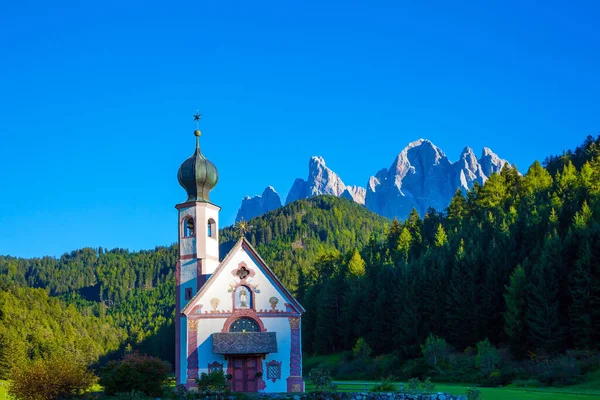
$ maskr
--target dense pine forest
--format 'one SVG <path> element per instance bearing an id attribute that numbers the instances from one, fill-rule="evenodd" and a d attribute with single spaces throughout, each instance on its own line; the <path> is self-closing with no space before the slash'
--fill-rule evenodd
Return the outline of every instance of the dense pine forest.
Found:
<path id="1" fill-rule="evenodd" d="M 354 349 L 357 341 L 366 342 L 373 355 L 393 354 L 398 364 L 422 357 L 422 346 L 430 335 L 443 339 L 457 352 L 468 352 L 484 339 L 507 351 L 513 359 L 556 356 L 570 350 L 600 350 L 600 136 L 587 138 L 577 149 L 532 164 L 523 176 L 509 166 L 466 193 L 457 192 L 447 210 L 430 210 L 421 217 L 414 211 L 406 221 L 387 220 L 348 200 L 326 196 L 298 201 L 250 221 L 252 229 L 245 235 L 307 309 L 303 322 L 303 350 L 308 355 L 336 353 Z M 93 365 L 135 349 L 174 361 L 174 270 L 178 252 L 174 245 L 141 252 L 85 248 L 62 256 L 27 259 L 0 256 L 0 380 L 8 376 L 12 363 L 64 352 Z M 233 227 L 220 230 L 224 249 L 240 235 Z"/>

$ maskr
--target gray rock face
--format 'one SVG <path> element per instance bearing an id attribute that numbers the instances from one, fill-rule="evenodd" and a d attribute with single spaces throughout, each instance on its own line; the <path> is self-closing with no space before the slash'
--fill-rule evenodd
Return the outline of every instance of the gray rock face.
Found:
<path id="1" fill-rule="evenodd" d="M 346 186 L 338 175 L 327 167 L 322 157 L 313 156 L 309 161 L 308 176 L 306 180 L 299 178 L 294 181 L 286 199 L 286 204 L 301 199 L 326 194 L 343 197 L 365 206 L 370 210 L 386 217 L 404 219 L 414 207 L 422 217 L 431 206 L 439 211 L 445 210 L 457 189 L 461 189 L 465 194 L 476 182 L 482 185 L 492 173 L 499 173 L 506 162 L 486 147 L 478 160 L 471 148 L 465 147 L 457 161 L 453 164 L 442 150 L 426 139 L 420 139 L 408 144 L 397 156 L 389 169 L 384 168 L 369 178 L 366 189 L 358 186 Z M 243 200 L 237 220 L 242 216 L 246 219 L 265 213 L 278 207 L 279 198 L 273 190 L 278 199 L 265 203 L 265 193 L 252 199 L 247 197 Z"/>
<path id="2" fill-rule="evenodd" d="M 499 158 L 490 148 L 484 147 L 483 149 L 481 158 L 479 159 L 479 163 L 485 176 L 489 177 L 493 172 L 499 173 L 504 165 L 507 161 Z"/>
<path id="3" fill-rule="evenodd" d="M 482 185 L 493 172 L 499 173 L 506 161 L 501 159 L 488 148 L 484 148 L 482 156 L 479 160 L 470 148 L 466 147 L 462 152 L 457 162 L 451 163 L 443 151 L 428 140 L 420 139 L 410 143 L 396 158 L 389 170 L 383 169 L 369 179 L 367 186 L 366 200 L 365 205 L 370 210 L 387 217 L 403 219 L 415 208 L 422 217 L 431 206 L 439 211 L 443 211 L 449 204 L 457 188 L 466 193 L 477 182 Z"/>
<path id="4" fill-rule="evenodd" d="M 312 197 L 324 194 L 334 195 L 340 197 L 344 192 L 348 191 L 347 195 L 352 200 L 359 202 L 364 197 L 361 193 L 365 189 L 354 186 L 347 187 L 336 173 L 326 166 L 324 159 L 318 156 L 313 156 L 309 161 L 309 170 L 307 180 L 296 179 L 289 192 L 286 200 L 286 204 L 299 199 Z"/>
<path id="5" fill-rule="evenodd" d="M 375 212 L 391 218 L 395 217 L 404 218 L 414 207 L 422 216 L 428 207 L 433 207 L 440 210 L 446 207 L 452 196 L 454 187 L 451 183 L 452 173 L 452 164 L 441 150 L 428 140 L 420 139 L 411 143 L 396 157 L 389 170 L 381 170 L 375 177 L 371 177 L 367 188 L 366 207 Z"/>
<path id="6" fill-rule="evenodd" d="M 268 186 L 263 192 L 261 196 L 256 196 L 252 198 L 246 196 L 242 201 L 241 207 L 238 211 L 236 218 L 236 222 L 242 219 L 247 220 L 266 213 L 277 208 L 281 207 L 281 201 L 279 196 L 272 186 Z"/>
<path id="7" fill-rule="evenodd" d="M 454 163 L 455 177 L 454 186 L 460 189 L 465 193 L 472 188 L 475 182 L 477 182 L 482 185 L 488 177 L 483 172 L 480 164 L 471 148 L 465 147 L 460 156 L 458 161 Z"/>
<path id="8" fill-rule="evenodd" d="M 366 189 L 358 186 L 350 186 L 349 184 L 341 195 L 341 197 L 351 200 L 359 204 L 364 205 L 366 198 Z"/>

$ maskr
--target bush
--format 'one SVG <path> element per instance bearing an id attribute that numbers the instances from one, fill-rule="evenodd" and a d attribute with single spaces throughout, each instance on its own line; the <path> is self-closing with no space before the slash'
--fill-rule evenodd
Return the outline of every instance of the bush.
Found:
<path id="1" fill-rule="evenodd" d="M 445 339 L 439 337 L 431 333 L 427 338 L 424 345 L 420 346 L 424 357 L 427 361 L 430 366 L 436 369 L 438 369 L 448 364 L 448 360 L 451 348 Z"/>
<path id="2" fill-rule="evenodd" d="M 395 381 L 395 377 L 391 375 L 390 375 L 385 378 L 378 384 L 373 386 L 371 389 L 372 392 L 393 392 L 397 391 L 397 385 L 393 382 Z"/>
<path id="3" fill-rule="evenodd" d="M 482 397 L 481 393 L 478 389 L 474 388 L 469 388 L 468 390 L 467 388 L 466 394 L 467 400 L 480 400 Z"/>
<path id="4" fill-rule="evenodd" d="M 104 387 L 105 394 L 112 395 L 122 392 L 140 392 L 152 397 L 161 397 L 163 390 L 162 386 L 166 381 L 171 370 L 170 364 L 157 358 L 145 355 L 135 353 L 126 355 L 121 361 L 111 361 L 102 371 L 100 382 Z"/>
<path id="5" fill-rule="evenodd" d="M 372 351 L 371 347 L 369 345 L 364 338 L 360 337 L 353 348 L 353 354 L 355 358 L 361 361 L 364 361 L 371 355 Z"/>
<path id="6" fill-rule="evenodd" d="M 476 364 L 480 369 L 484 375 L 491 375 L 499 367 L 501 360 L 500 356 L 497 349 L 496 349 L 487 338 L 477 343 L 477 349 Z"/>
<path id="7" fill-rule="evenodd" d="M 96 382 L 97 378 L 82 364 L 74 361 L 61 358 L 54 358 L 52 359 L 41 359 L 14 366 L 12 372 L 12 379 L 8 388 L 8 394 L 12 397 L 22 400 L 51 400 L 76 396 L 81 394 Z"/>
<path id="8" fill-rule="evenodd" d="M 512 382 L 511 386 L 517 387 L 521 387 L 525 388 L 529 387 L 533 387 L 533 388 L 542 386 L 540 381 L 536 379 L 517 379 Z"/>
<path id="9" fill-rule="evenodd" d="M 412 378 L 408 380 L 408 390 L 412 393 L 416 393 L 418 392 L 421 385 L 420 379 L 418 378 Z"/>
<path id="10" fill-rule="evenodd" d="M 431 380 L 430 376 L 429 378 L 428 376 L 423 383 L 422 382 L 421 388 L 424 393 L 433 393 L 435 389 L 435 386 Z"/>
<path id="11" fill-rule="evenodd" d="M 411 378 L 408 382 L 408 386 L 409 392 L 414 393 L 433 393 L 435 389 L 435 386 L 430 377 L 427 377 L 422 383 L 419 378 Z"/>
<path id="12" fill-rule="evenodd" d="M 114 400 L 147 400 L 148 398 L 144 393 L 138 392 L 133 391 L 131 392 L 124 392 L 118 393 L 114 396 Z"/>
<path id="13" fill-rule="evenodd" d="M 309 379 L 315 387 L 317 391 L 334 391 L 337 389 L 336 385 L 332 383 L 332 381 L 329 370 L 319 368 L 315 368 L 310 371 L 309 375 Z"/>
<path id="14" fill-rule="evenodd" d="M 200 394 L 208 396 L 220 396 L 225 394 L 229 392 L 229 383 L 227 377 L 222 370 L 216 369 L 207 374 L 206 372 L 201 373 L 200 377 L 196 379 L 197 387 Z"/>

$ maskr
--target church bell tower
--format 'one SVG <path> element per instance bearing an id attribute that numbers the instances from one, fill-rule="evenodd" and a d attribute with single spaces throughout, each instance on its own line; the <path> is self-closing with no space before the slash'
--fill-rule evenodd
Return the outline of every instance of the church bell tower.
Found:
<path id="1" fill-rule="evenodd" d="M 181 315 L 181 311 L 189 301 L 200 289 L 219 264 L 219 244 L 218 233 L 220 208 L 210 202 L 209 193 L 218 183 L 218 173 L 215 165 L 201 153 L 199 139 L 202 132 L 198 128 L 194 132 L 196 139 L 196 148 L 194 154 L 182 163 L 178 172 L 178 181 L 187 193 L 186 201 L 175 206 L 178 211 L 178 239 L 179 260 L 176 267 L 176 344 L 177 350 L 176 371 L 180 368 L 179 351 L 180 343 L 185 343 L 180 336 L 182 332 L 181 326 L 185 326 L 186 318 Z M 194 119 L 197 124 L 200 119 L 200 114 L 196 113 Z"/>

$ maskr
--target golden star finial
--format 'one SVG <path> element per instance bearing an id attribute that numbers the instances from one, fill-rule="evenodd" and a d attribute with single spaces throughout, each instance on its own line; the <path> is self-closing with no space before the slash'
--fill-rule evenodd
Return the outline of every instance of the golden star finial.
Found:
<path id="1" fill-rule="evenodd" d="M 246 222 L 243 218 L 235 224 L 236 228 L 240 236 L 240 237 L 245 236 L 245 234 L 249 232 L 253 227 L 252 225 L 248 224 L 247 220 Z"/>

